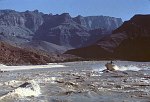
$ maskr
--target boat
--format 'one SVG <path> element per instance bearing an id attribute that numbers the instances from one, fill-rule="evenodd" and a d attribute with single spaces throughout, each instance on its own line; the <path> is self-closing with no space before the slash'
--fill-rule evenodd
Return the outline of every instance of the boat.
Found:
<path id="1" fill-rule="evenodd" d="M 119 67 L 111 61 L 110 63 L 106 63 L 105 65 L 107 69 L 107 70 L 112 71 L 120 70 L 119 69 Z"/>

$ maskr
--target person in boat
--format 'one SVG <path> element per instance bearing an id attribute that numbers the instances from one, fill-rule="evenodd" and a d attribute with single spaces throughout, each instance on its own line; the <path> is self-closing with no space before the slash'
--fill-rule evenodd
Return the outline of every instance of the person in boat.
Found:
<path id="1" fill-rule="evenodd" d="M 111 61 L 111 62 L 109 63 L 114 64 L 112 60 Z"/>
<path id="2" fill-rule="evenodd" d="M 117 65 L 116 66 L 112 60 L 111 61 L 111 62 L 105 64 L 107 70 L 112 71 L 114 71 L 119 69 Z"/>

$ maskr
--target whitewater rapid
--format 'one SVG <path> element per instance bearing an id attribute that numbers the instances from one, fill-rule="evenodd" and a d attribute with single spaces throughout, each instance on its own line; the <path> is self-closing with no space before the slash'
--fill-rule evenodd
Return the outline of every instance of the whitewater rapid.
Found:
<path id="1" fill-rule="evenodd" d="M 38 97 L 41 93 L 40 87 L 34 80 L 30 80 L 30 81 L 25 82 L 17 87 L 13 90 L 7 93 L 0 97 L 1 102 L 3 100 L 8 100 L 10 98 L 15 98 L 13 99 L 17 98 L 21 98 L 32 97 Z M 20 83 L 20 81 L 16 81 L 12 80 L 14 81 L 8 82 L 8 84 L 4 83 L 7 85 L 9 85 L 14 87 L 14 85 Z"/>
<path id="2" fill-rule="evenodd" d="M 96 102 L 100 101 L 107 102 L 121 102 L 125 101 L 132 102 L 148 102 L 150 94 L 150 62 L 136 62 L 118 61 L 114 63 L 120 68 L 116 71 L 106 72 L 102 70 L 106 70 L 105 64 L 110 61 L 84 61 L 82 62 L 78 62 L 58 63 L 46 65 L 32 66 L 3 66 L 5 65 L 0 66 L 0 69 L 5 69 L 5 72 L 2 71 L 0 76 L 0 102 Z"/>

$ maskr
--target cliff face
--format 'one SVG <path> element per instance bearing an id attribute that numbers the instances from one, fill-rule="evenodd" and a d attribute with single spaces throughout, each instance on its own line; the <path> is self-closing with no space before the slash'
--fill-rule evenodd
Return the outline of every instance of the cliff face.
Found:
<path id="1" fill-rule="evenodd" d="M 18 12 L 11 10 L 1 10 L 0 13 L 0 36 L 1 40 L 8 42 L 13 43 L 13 42 L 18 44 L 27 42 L 31 41 L 33 36 L 35 32 L 39 27 L 41 24 L 42 26 L 43 20 L 42 13 L 40 13 L 37 11 L 29 12 L 31 11 L 22 12 Z"/>
<path id="2" fill-rule="evenodd" d="M 73 21 L 71 17 L 68 13 L 64 13 L 64 14 L 52 16 L 49 16 L 45 17 L 46 19 L 42 26 L 40 27 L 36 33 L 36 34 L 34 38 L 36 40 L 40 40 L 50 42 L 58 45 L 70 47 L 74 47 L 76 48 L 82 46 L 83 43 L 86 42 L 86 41 L 90 35 L 89 34 L 86 28 L 85 28 Z"/>
<path id="3" fill-rule="evenodd" d="M 36 10 L 32 12 L 31 11 L 19 12 L 12 10 L 0 10 L 0 26 L 17 26 L 27 28 L 33 32 L 35 32 L 38 28 L 43 22 L 43 18 L 42 16 L 43 14 L 38 12 L 37 10 Z"/>
<path id="4" fill-rule="evenodd" d="M 94 29 L 103 28 L 110 32 L 119 27 L 122 25 L 122 21 L 121 18 L 117 18 L 104 16 L 88 16 L 90 17 L 85 17 L 86 24 L 87 26 L 86 27 L 93 30 Z"/>
<path id="5" fill-rule="evenodd" d="M 83 48 L 72 50 L 71 50 L 65 53 L 68 53 L 80 56 L 86 58 L 106 59 L 118 59 L 127 60 L 146 61 L 150 61 L 150 46 L 149 48 L 150 40 L 150 15 L 136 15 L 130 20 L 125 22 L 122 26 L 117 29 L 113 31 L 113 34 L 100 40 L 94 44 L 90 46 Z"/>
<path id="6" fill-rule="evenodd" d="M 74 17 L 74 21 L 75 21 L 85 27 L 89 29 L 90 30 L 99 29 L 100 28 L 105 29 L 109 32 L 110 32 L 115 29 L 121 26 L 122 24 L 122 19 L 121 18 L 117 18 L 105 16 L 90 16 L 86 17 L 78 16 L 75 18 Z"/>
<path id="7" fill-rule="evenodd" d="M 69 48 L 69 49 L 73 48 L 77 48 L 92 44 L 94 42 L 96 42 L 97 38 L 101 38 L 108 34 L 110 34 L 112 30 L 113 30 L 120 26 L 122 22 L 121 19 L 113 18 L 114 17 L 96 16 L 86 17 L 78 16 L 74 18 L 69 15 L 68 13 L 64 13 L 60 15 L 45 14 L 40 12 L 37 11 L 39 10 L 31 11 L 19 12 L 12 10 L 0 10 L 0 37 L 1 41 L 5 41 L 11 44 L 17 45 L 18 46 L 27 45 L 29 42 L 31 47 L 33 43 L 39 44 L 42 41 L 47 43 L 46 45 L 50 46 L 49 47 L 53 44 L 59 45 L 51 50 L 53 50 L 53 52 L 57 50 L 58 46 L 62 46 L 66 48 L 64 51 Z M 44 45 L 39 45 L 40 47 L 45 48 L 47 48 L 42 46 Z M 49 48 L 48 53 L 49 51 L 51 52 Z"/>
<path id="8" fill-rule="evenodd" d="M 112 30 L 116 29 L 118 27 L 122 24 L 122 20 L 120 19 L 109 17 L 100 16 L 96 17 L 86 17 L 78 16 L 74 18 L 73 18 L 67 13 L 65 13 L 60 15 L 48 16 L 50 15 L 45 16 L 45 23 L 40 27 L 35 36 L 34 39 L 38 40 L 42 40 L 53 43 L 59 45 L 66 46 L 72 48 L 76 48 L 83 47 L 83 46 L 91 44 L 92 42 L 96 42 L 97 38 L 103 37 L 105 33 L 105 35 L 110 34 Z M 90 24 L 89 22 L 91 22 L 91 26 Z"/>

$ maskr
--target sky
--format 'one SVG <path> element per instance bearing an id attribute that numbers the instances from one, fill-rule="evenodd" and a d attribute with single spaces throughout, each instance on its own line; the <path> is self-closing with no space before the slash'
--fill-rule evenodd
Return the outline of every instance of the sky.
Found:
<path id="1" fill-rule="evenodd" d="M 87 16 L 95 16 L 99 15 L 110 16 L 114 17 L 121 18 L 124 20 L 128 20 L 133 16 L 136 14 L 150 14 L 150 0 L 0 0 L 0 9 L 12 9 L 18 11 L 24 11 L 28 10 L 32 11 L 36 9 L 42 12 L 49 14 L 49 13 L 56 14 L 66 13 L 70 13 L 70 15 L 74 17 L 78 15 Z"/>

